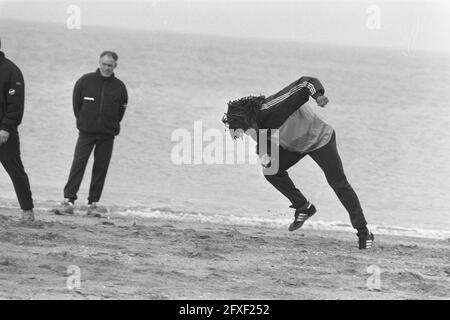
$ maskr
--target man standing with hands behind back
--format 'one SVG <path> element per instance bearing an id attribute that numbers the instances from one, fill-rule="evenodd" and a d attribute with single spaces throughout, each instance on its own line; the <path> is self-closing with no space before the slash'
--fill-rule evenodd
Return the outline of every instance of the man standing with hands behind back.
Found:
<path id="1" fill-rule="evenodd" d="M 19 68 L 13 62 L 6 58 L 4 53 L 0 50 L 0 161 L 10 177 L 13 183 L 14 187 L 22 212 L 22 220 L 25 222 L 33 222 L 34 219 L 32 194 L 30 188 L 29 180 L 21 160 L 20 149 L 20 143 L 18 131 L 18 127 L 21 123 L 24 111 L 25 87 L 23 76 Z M 1 39 L 0 41 L 0 49 L 1 47 Z"/>
<path id="2" fill-rule="evenodd" d="M 73 93 L 73 108 L 79 133 L 69 177 L 64 190 L 65 201 L 52 211 L 56 214 L 69 215 L 74 214 L 74 205 L 83 177 L 88 160 L 94 148 L 94 161 L 89 192 L 87 216 L 101 217 L 97 203 L 100 199 L 104 185 L 113 149 L 114 137 L 120 133 L 120 123 L 124 115 L 128 100 L 127 90 L 125 84 L 115 76 L 113 71 L 117 66 L 118 55 L 111 51 L 105 51 L 100 54 L 99 67 L 95 72 L 85 74 L 76 82 Z"/>

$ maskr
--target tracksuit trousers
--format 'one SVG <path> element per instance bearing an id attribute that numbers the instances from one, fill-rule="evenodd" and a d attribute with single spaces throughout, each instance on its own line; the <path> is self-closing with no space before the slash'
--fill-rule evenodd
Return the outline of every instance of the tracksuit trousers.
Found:
<path id="1" fill-rule="evenodd" d="M 328 183 L 334 191 L 342 204 L 349 214 L 352 225 L 355 229 L 364 229 L 367 224 L 358 198 L 355 192 L 345 176 L 342 163 L 336 145 L 336 136 L 334 132 L 331 140 L 324 146 L 306 154 L 288 151 L 279 146 L 279 169 L 276 175 L 265 175 L 265 178 L 278 190 L 291 201 L 293 208 L 299 208 L 307 202 L 303 194 L 295 187 L 286 170 L 293 166 L 305 156 L 308 155 L 316 162 L 323 171 L 326 177 Z"/>
<path id="2" fill-rule="evenodd" d="M 29 180 L 24 168 L 21 158 L 20 147 L 20 141 L 18 132 L 11 132 L 9 137 L 6 143 L 0 145 L 0 161 L 3 166 L 10 177 L 12 181 L 20 206 L 22 210 L 30 210 L 34 208 Z"/>
<path id="3" fill-rule="evenodd" d="M 77 199 L 77 194 L 81 184 L 89 158 L 94 149 L 94 160 L 91 180 L 89 192 L 88 201 L 90 203 L 99 201 L 102 193 L 112 153 L 114 141 L 114 136 L 108 135 L 102 135 L 86 133 L 80 131 L 76 145 L 72 164 L 68 180 L 64 190 L 64 198 L 66 198 L 73 202 Z"/>

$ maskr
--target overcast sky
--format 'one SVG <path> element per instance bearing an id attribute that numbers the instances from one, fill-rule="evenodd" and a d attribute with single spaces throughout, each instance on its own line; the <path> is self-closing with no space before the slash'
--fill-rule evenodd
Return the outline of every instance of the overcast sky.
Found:
<path id="1" fill-rule="evenodd" d="M 393 47 L 450 52 L 450 1 L 444 0 L 413 1 L 401 0 L 394 1 L 378 0 L 317 1 L 305 0 L 278 1 L 270 0 L 138 0 L 118 1 L 94 0 L 85 1 L 71 0 L 30 1 L 16 0 L 0 0 L 0 19 L 14 19 L 55 22 L 65 24 L 70 15 L 67 10 L 70 5 L 77 5 L 81 11 L 80 18 L 81 26 L 95 25 L 167 31 L 281 39 L 286 40 L 384 47 Z"/>

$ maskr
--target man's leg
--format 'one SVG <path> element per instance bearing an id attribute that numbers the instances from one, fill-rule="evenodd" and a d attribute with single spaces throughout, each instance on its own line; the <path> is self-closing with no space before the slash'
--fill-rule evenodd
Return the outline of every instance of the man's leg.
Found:
<path id="1" fill-rule="evenodd" d="M 34 208 L 29 180 L 21 160 L 20 149 L 20 142 L 18 133 L 11 133 L 7 142 L 0 146 L 0 161 L 11 178 L 19 203 L 22 210 L 30 210 Z"/>
<path id="2" fill-rule="evenodd" d="M 321 148 L 310 153 L 309 154 L 316 163 L 320 166 L 324 173 L 329 184 L 333 189 L 341 202 L 349 214 L 352 225 L 356 230 L 365 229 L 367 224 L 365 219 L 363 213 L 358 197 L 349 183 L 344 173 L 342 162 L 337 150 L 335 133 L 334 132 L 332 138 L 328 144 Z"/>
<path id="3" fill-rule="evenodd" d="M 66 198 L 73 202 L 77 199 L 77 193 L 81 184 L 84 174 L 89 157 L 95 144 L 95 135 L 83 133 L 80 132 L 76 145 L 72 164 L 68 180 L 64 188 L 64 198 Z"/>
<path id="4" fill-rule="evenodd" d="M 91 181 L 88 200 L 89 203 L 98 202 L 100 199 L 104 185 L 110 161 L 112 155 L 114 140 L 114 135 L 109 137 L 102 137 L 97 140 L 95 149 L 94 154 L 94 161 Z"/>
<path id="5" fill-rule="evenodd" d="M 296 188 L 293 182 L 290 178 L 286 170 L 290 168 L 306 155 L 298 153 L 288 151 L 279 146 L 279 168 L 278 172 L 274 175 L 265 175 L 265 178 L 279 191 L 291 201 L 293 208 L 299 208 L 308 202 L 307 201 L 303 194 Z"/>

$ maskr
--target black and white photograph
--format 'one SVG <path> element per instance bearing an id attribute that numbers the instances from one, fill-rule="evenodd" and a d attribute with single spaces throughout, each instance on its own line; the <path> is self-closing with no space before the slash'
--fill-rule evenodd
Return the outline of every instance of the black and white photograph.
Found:
<path id="1" fill-rule="evenodd" d="M 173 315 L 203 317 L 245 315 L 275 315 L 269 301 L 330 300 L 450 300 L 450 2 L 443 0 L 318 0 L 0 0 L 0 300 L 175 300 L 179 303 Z"/>

